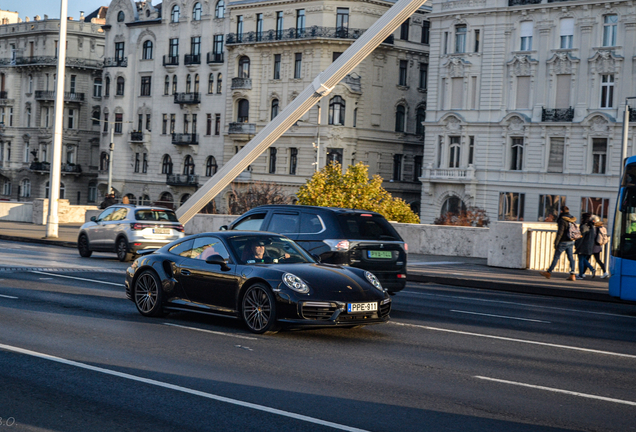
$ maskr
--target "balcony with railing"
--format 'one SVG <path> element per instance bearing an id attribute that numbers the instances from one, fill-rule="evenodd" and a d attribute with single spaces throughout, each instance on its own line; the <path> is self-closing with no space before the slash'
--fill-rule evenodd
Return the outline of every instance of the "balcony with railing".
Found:
<path id="1" fill-rule="evenodd" d="M 430 182 L 457 183 L 463 184 L 466 183 L 472 183 L 476 180 L 475 173 L 475 169 L 471 164 L 466 168 L 435 168 L 430 164 L 424 168 L 422 178 L 426 181 Z"/>
<path id="2" fill-rule="evenodd" d="M 198 145 L 198 134 L 180 133 L 172 133 L 172 144 L 177 145 Z"/>
<path id="3" fill-rule="evenodd" d="M 7 99 L 8 97 L 8 92 L 6 91 L 0 91 L 0 99 Z"/>
<path id="4" fill-rule="evenodd" d="M 143 142 L 144 140 L 144 133 L 141 131 L 131 131 L 130 134 L 130 141 L 133 142 Z"/>
<path id="5" fill-rule="evenodd" d="M 208 53 L 207 54 L 207 63 L 210 64 L 221 64 L 224 62 L 224 58 L 223 53 L 220 53 L 210 52 Z"/>
<path id="6" fill-rule="evenodd" d="M 229 127 L 228 134 L 242 134 L 255 135 L 256 131 L 256 125 L 253 123 L 245 123 L 233 122 L 229 123 Z"/>
<path id="7" fill-rule="evenodd" d="M 112 57 L 110 58 L 105 58 L 104 61 L 104 67 L 127 67 L 127 57 L 123 58 Z"/>
<path id="8" fill-rule="evenodd" d="M 174 103 L 181 104 L 199 104 L 201 101 L 201 93 L 174 93 Z"/>
<path id="9" fill-rule="evenodd" d="M 48 162 L 32 162 L 29 167 L 30 171 L 43 172 L 50 172 L 50 163 Z"/>
<path id="10" fill-rule="evenodd" d="M 17 57 L 13 63 L 17 66 L 56 66 L 58 58 L 54 56 L 28 56 L 26 57 Z M 65 63 L 67 67 L 76 67 L 97 69 L 101 69 L 105 63 L 100 60 L 70 57 L 66 57 L 66 61 Z"/>
<path id="11" fill-rule="evenodd" d="M 35 90 L 35 99 L 38 100 L 50 101 L 55 100 L 55 96 L 56 92 L 48 90 Z M 83 102 L 85 99 L 85 93 L 65 92 L 64 95 L 64 102 Z"/>
<path id="12" fill-rule="evenodd" d="M 231 87 L 232 90 L 237 89 L 251 90 L 252 88 L 252 82 L 251 78 L 232 78 Z"/>
<path id="13" fill-rule="evenodd" d="M 166 66 L 178 66 L 179 64 L 179 58 L 178 56 L 164 55 L 163 58 L 163 65 Z"/>
<path id="14" fill-rule="evenodd" d="M 291 28 L 280 31 L 272 30 L 261 32 L 245 32 L 241 34 L 231 33 L 226 36 L 226 44 L 230 45 L 235 44 L 245 44 L 265 42 L 298 40 L 322 38 L 341 39 L 357 39 L 364 33 L 365 29 L 355 29 L 343 27 L 332 27 L 313 26 L 302 29 Z M 393 38 L 387 38 L 386 43 L 393 43 Z"/>
<path id="15" fill-rule="evenodd" d="M 64 163 L 66 164 L 62 164 L 61 171 L 63 173 L 73 173 L 78 174 L 82 172 L 82 170 L 81 165 L 77 164 L 69 163 Z"/>
<path id="16" fill-rule="evenodd" d="M 186 54 L 184 57 L 184 64 L 187 65 L 196 65 L 201 64 L 201 55 L 199 54 Z"/>
<path id="17" fill-rule="evenodd" d="M 538 4 L 542 3 L 542 0 L 508 0 L 509 7 L 510 6 L 526 5 L 533 4 Z"/>
<path id="18" fill-rule="evenodd" d="M 572 122 L 574 117 L 574 110 L 573 106 L 568 108 L 554 109 L 550 109 L 542 108 L 542 122 Z"/>
<path id="19" fill-rule="evenodd" d="M 198 186 L 198 175 L 182 174 L 167 174 L 166 184 L 172 186 Z"/>

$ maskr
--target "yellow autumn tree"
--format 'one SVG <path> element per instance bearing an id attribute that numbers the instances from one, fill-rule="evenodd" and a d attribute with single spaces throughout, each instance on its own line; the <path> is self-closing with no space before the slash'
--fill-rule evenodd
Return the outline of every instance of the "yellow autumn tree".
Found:
<path id="1" fill-rule="evenodd" d="M 361 162 L 348 167 L 343 175 L 340 164 L 333 162 L 316 173 L 302 186 L 297 194 L 298 200 L 297 204 L 358 209 L 372 211 L 382 214 L 387 220 L 406 223 L 419 223 L 419 218 L 404 200 L 394 197 L 382 187 L 382 178 L 376 174 L 369 179 L 368 172 L 368 167 Z"/>

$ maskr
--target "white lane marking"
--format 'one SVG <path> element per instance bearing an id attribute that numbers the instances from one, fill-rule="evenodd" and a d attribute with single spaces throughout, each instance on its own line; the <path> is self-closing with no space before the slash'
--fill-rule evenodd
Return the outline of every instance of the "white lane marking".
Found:
<path id="1" fill-rule="evenodd" d="M 445 295 L 429 293 L 424 293 L 409 291 L 400 291 L 400 294 L 407 294 L 423 296 L 430 296 L 437 297 L 458 299 L 483 302 L 513 305 L 547 309 L 564 311 L 585 313 L 590 314 L 625 318 L 636 319 L 636 316 L 622 315 L 603 312 L 598 312 L 566 308 L 553 307 L 540 305 L 536 305 L 524 303 L 499 300 L 493 300 L 470 297 Z"/>
<path id="2" fill-rule="evenodd" d="M 242 339 L 251 340 L 258 340 L 258 338 L 245 336 L 215 331 L 203 329 L 192 327 L 185 326 L 169 323 L 163 323 L 164 325 L 181 328 L 186 329 L 203 332 L 219 335 L 238 338 Z"/>
<path id="3" fill-rule="evenodd" d="M 5 295 L 0 295 L 0 297 L 12 299 L 18 299 L 18 297 Z"/>
<path id="4" fill-rule="evenodd" d="M 474 376 L 474 378 L 507 384 L 514 385 L 548 391 L 557 393 L 561 393 L 586 398 L 599 400 L 616 403 L 629 405 L 636 406 L 636 402 L 600 396 L 577 392 L 553 388 L 517 382 L 498 379 L 488 377 L 478 376 Z"/>
<path id="5" fill-rule="evenodd" d="M 44 278 L 42 277 L 38 279 L 41 280 L 50 280 L 53 278 L 48 277 Z"/>
<path id="6" fill-rule="evenodd" d="M 91 282 L 111 285 L 121 287 L 125 285 L 121 283 L 115 283 L 109 282 L 90 279 L 75 277 L 63 275 L 59 275 L 51 273 L 42 272 L 33 270 L 29 271 L 33 273 L 55 276 L 56 277 L 72 279 Z"/>
<path id="7" fill-rule="evenodd" d="M 409 267 L 410 266 L 417 266 L 436 265 L 454 265 L 465 264 L 464 262 L 450 261 L 440 261 L 438 262 L 408 262 Z"/>
<path id="8" fill-rule="evenodd" d="M 8 345 L 0 344 L 0 349 L 18 353 L 88 370 L 160 387 L 230 404 L 252 409 L 293 419 L 350 432 L 369 432 L 361 429 L 327 421 L 291 412 L 226 397 L 200 391 L 155 380 L 99 367 L 54 356 Z"/>
<path id="9" fill-rule="evenodd" d="M 586 352 L 598 354 L 622 357 L 636 359 L 636 355 L 625 354 L 599 350 L 578 347 L 563 345 L 527 340 L 490 335 L 447 329 L 433 327 L 413 324 L 394 322 L 396 321 L 389 321 L 389 324 L 408 327 L 420 328 L 433 331 L 437 331 L 471 336 L 487 338 L 508 341 L 522 343 L 566 349 Z"/>
<path id="10" fill-rule="evenodd" d="M 449 310 L 452 312 L 468 314 L 485 316 L 492 317 L 509 319 L 526 321 L 542 323 L 550 323 L 552 322 L 540 320 L 530 319 L 515 317 L 506 316 L 490 314 L 473 312 L 468 311 L 454 310 Z"/>

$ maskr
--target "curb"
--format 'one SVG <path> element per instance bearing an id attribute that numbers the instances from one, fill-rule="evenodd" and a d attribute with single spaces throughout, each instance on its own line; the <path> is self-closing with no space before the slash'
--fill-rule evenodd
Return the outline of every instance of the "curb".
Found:
<path id="1" fill-rule="evenodd" d="M 24 237 L 5 235 L 0 235 L 0 239 L 3 240 L 19 242 L 28 243 L 32 243 L 52 245 L 73 248 L 77 248 L 77 244 L 76 242 L 56 240 L 50 240 L 42 238 L 41 239 L 35 238 Z"/>
<path id="2" fill-rule="evenodd" d="M 566 289 L 516 283 L 505 283 L 482 279 L 467 279 L 438 276 L 428 276 L 407 274 L 407 281 L 425 283 L 432 283 L 463 287 L 484 289 L 546 296 L 567 298 L 623 304 L 629 303 L 636 304 L 635 302 L 630 302 L 609 296 L 609 294 L 594 292 L 583 291 L 575 289 Z"/>

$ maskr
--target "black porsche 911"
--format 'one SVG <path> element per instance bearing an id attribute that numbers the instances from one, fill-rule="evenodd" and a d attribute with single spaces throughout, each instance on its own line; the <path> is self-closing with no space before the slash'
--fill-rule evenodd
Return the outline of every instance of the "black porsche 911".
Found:
<path id="1" fill-rule="evenodd" d="M 139 312 L 145 316 L 160 316 L 169 311 L 189 311 L 242 319 L 250 331 L 257 333 L 275 332 L 282 326 L 297 328 L 302 327 L 327 327 L 332 326 L 351 327 L 388 322 L 391 305 L 390 296 L 371 272 L 356 268 L 320 263 L 290 239 L 274 233 L 228 231 L 194 235 L 177 240 L 151 253 L 143 253 L 127 270 L 125 285 L 127 298 L 134 302 Z"/>

